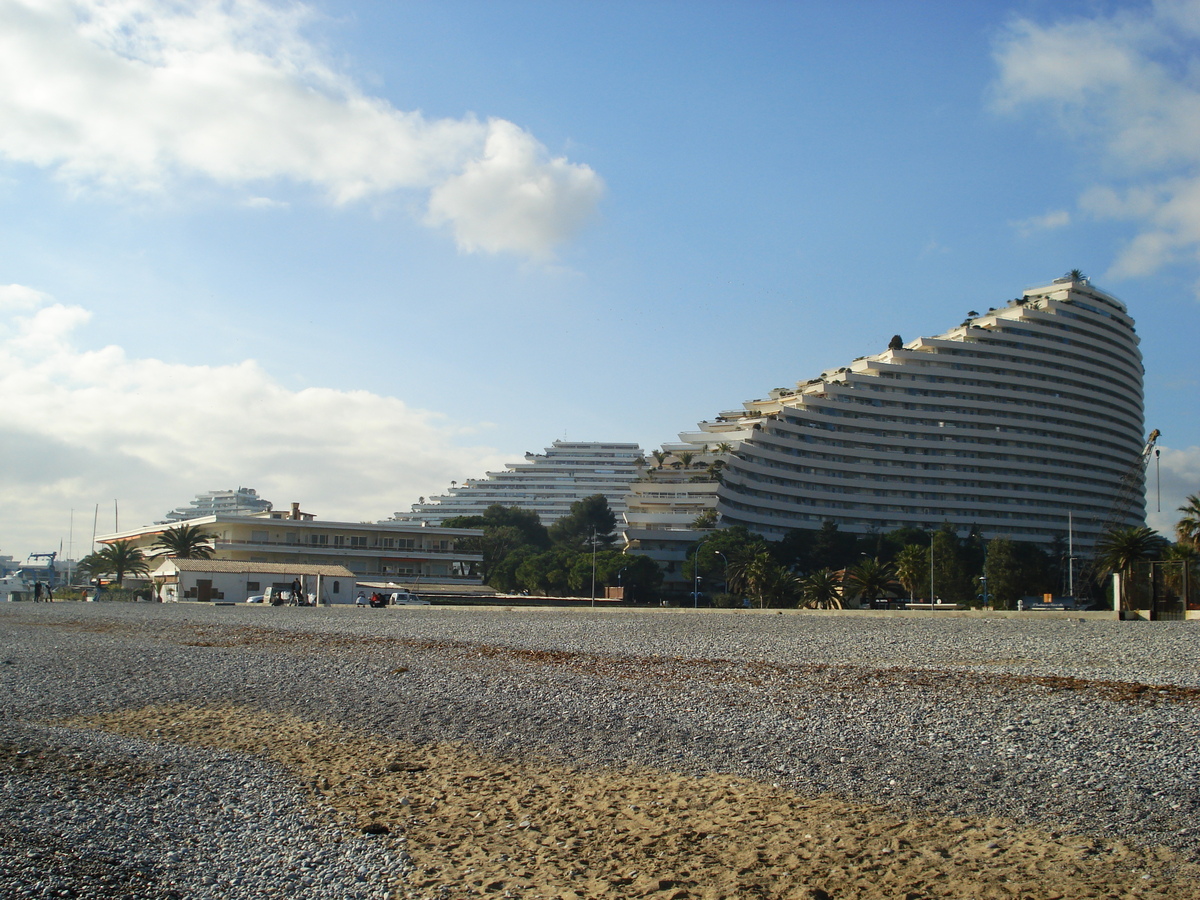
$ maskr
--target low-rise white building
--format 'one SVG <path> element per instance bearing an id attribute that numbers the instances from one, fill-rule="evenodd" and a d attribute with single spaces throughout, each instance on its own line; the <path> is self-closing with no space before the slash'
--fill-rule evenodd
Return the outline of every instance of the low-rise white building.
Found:
<path id="1" fill-rule="evenodd" d="M 482 536 L 481 530 L 432 527 L 400 522 L 355 523 L 320 520 L 293 503 L 290 511 L 271 511 L 249 516 L 219 515 L 203 516 L 178 523 L 150 525 L 101 536 L 99 542 L 132 541 L 151 561 L 151 570 L 165 554 L 153 547 L 160 535 L 169 530 L 194 525 L 211 537 L 215 560 L 300 566 L 343 566 L 358 580 L 373 579 L 401 582 L 418 592 L 440 584 L 442 593 L 452 593 L 455 587 L 471 588 L 480 584 L 479 579 L 468 574 L 483 556 L 459 548 L 461 540 Z"/>
<path id="2" fill-rule="evenodd" d="M 355 594 L 354 574 L 344 566 L 242 562 L 220 559 L 168 559 L 163 560 L 150 574 L 160 599 L 166 601 L 229 602 L 244 602 L 250 597 L 264 594 L 269 588 L 273 592 L 292 591 L 297 582 L 305 598 L 322 605 L 337 603 L 353 603 Z"/>

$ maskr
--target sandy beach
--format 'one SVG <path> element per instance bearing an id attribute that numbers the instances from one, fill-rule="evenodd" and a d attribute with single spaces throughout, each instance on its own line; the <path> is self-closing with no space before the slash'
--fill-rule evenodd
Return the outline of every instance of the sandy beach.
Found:
<path id="1" fill-rule="evenodd" d="M 664 696 L 711 704 L 719 720 L 738 700 L 756 707 L 781 702 L 793 717 L 820 716 L 820 697 L 808 711 L 793 709 L 794 694 L 778 690 L 757 695 L 749 682 L 800 674 L 767 644 L 760 659 L 605 652 L 618 620 L 597 616 L 586 627 L 611 631 L 585 651 L 553 636 L 547 614 L 521 614 L 471 635 L 471 613 L 430 611 L 365 621 L 341 615 L 318 620 L 237 610 L 237 619 L 158 608 L 119 611 L 84 610 L 82 615 L 2 612 L 6 678 L 15 676 L 48 633 L 55 639 L 44 664 L 70 657 L 73 646 L 110 670 L 92 670 L 85 697 L 54 702 L 28 688 L 9 693 L 4 719 L 58 726 L 79 735 L 109 732 L 155 743 L 194 745 L 270 761 L 330 826 L 345 833 L 397 844 L 410 862 L 403 877 L 380 887 L 394 897 L 663 898 L 1194 898 L 1198 869 L 1186 837 L 1169 847 L 1106 832 L 1097 820 L 1055 824 L 1042 815 L 1015 817 L 995 789 L 997 814 L 964 811 L 985 804 L 972 800 L 951 816 L 942 797 L 921 799 L 913 783 L 876 793 L 872 773 L 854 796 L 824 790 L 821 778 L 720 770 L 686 756 L 601 754 L 583 732 L 528 719 L 527 706 L 502 708 L 514 694 L 608 692 L 643 695 L 673 684 Z M 1200 713 L 1191 673 L 1154 686 L 1149 704 L 1146 684 L 1088 677 L 1064 664 L 1059 672 L 993 673 L 983 680 L 962 669 L 955 690 L 1026 705 L 1031 694 L 1063 695 L 1137 719 L 1152 708 L 1192 730 Z M 868 684 L 860 668 L 849 674 L 865 693 L 903 691 L 905 682 L 935 692 L 939 667 L 876 667 L 877 685 Z M 671 624 L 678 642 L 697 650 L 726 628 L 782 628 L 766 619 L 729 625 L 699 616 Z M 29 745 L 4 756 L 7 777 L 55 766 L 52 755 Z M 211 669 L 197 678 L 154 676 L 166 667 L 192 664 L 206 658 Z M 291 691 L 262 691 L 262 673 L 296 678 Z M 260 673 L 229 685 L 212 674 L 217 669 Z M 296 687 L 308 676 L 325 682 L 319 698 Z M 131 664 L 131 649 L 153 652 L 153 667 Z M 338 707 L 327 701 L 357 682 L 360 687 Z M 668 732 L 676 714 L 664 703 L 659 708 Z M 105 680 L 116 672 L 129 684 L 121 691 Z M 216 881 L 211 896 L 240 896 Z M 635 723 L 642 737 L 656 726 L 652 718 Z M 475 716 L 456 707 L 473 693 Z M 533 728 L 543 740 L 514 741 Z M 1103 669 L 1090 642 L 1091 666 Z"/>

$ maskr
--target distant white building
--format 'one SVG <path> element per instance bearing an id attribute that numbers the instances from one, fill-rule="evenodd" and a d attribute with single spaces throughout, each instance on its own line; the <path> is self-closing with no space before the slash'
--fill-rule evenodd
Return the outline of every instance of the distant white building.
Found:
<path id="1" fill-rule="evenodd" d="M 205 516 L 216 515 L 228 516 L 233 515 L 252 515 L 272 510 L 273 506 L 271 502 L 259 497 L 255 489 L 240 487 L 236 490 L 217 490 L 199 494 L 187 506 L 177 508 L 169 512 L 158 524 L 178 522 Z"/>
<path id="2" fill-rule="evenodd" d="M 474 590 L 481 583 L 471 572 L 483 558 L 479 553 L 459 548 L 460 541 L 481 536 L 481 530 L 428 527 L 407 523 L 359 523 L 322 520 L 292 504 L 290 510 L 269 511 L 251 515 L 208 515 L 179 523 L 150 525 L 98 537 L 101 543 L 129 541 L 146 555 L 152 567 L 161 561 L 162 553 L 154 547 L 162 533 L 185 526 L 196 526 L 209 538 L 214 552 L 214 562 L 228 562 L 282 565 L 286 571 L 298 572 L 297 566 L 342 566 L 358 579 L 393 580 L 404 589 L 428 593 L 435 591 L 448 594 Z M 259 592 L 247 587 L 250 594 Z"/>
<path id="3" fill-rule="evenodd" d="M 489 505 L 496 504 L 536 512 L 542 524 L 548 526 L 567 515 L 573 502 L 599 494 L 605 496 L 618 521 L 622 522 L 628 488 L 643 473 L 646 462 L 638 443 L 574 442 L 556 441 L 542 454 L 527 453 L 524 462 L 506 464 L 506 471 L 487 473 L 486 479 L 470 479 L 461 485 L 453 484 L 447 493 L 413 505 L 410 513 L 395 513 L 393 521 L 440 523 L 451 517 L 482 515 Z"/>

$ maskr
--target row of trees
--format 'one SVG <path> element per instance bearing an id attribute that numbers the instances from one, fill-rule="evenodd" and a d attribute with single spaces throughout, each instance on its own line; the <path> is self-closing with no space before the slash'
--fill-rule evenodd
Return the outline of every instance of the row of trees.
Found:
<path id="1" fill-rule="evenodd" d="M 482 537 L 459 540 L 458 549 L 484 557 L 472 573 L 499 591 L 560 596 L 594 596 L 603 597 L 605 587 L 624 587 L 626 598 L 639 602 L 657 601 L 663 575 L 652 559 L 643 555 L 628 555 L 614 548 L 616 519 L 603 495 L 595 495 L 572 503 L 570 513 L 547 528 L 534 512 L 493 503 L 481 516 L 454 517 L 442 523 L 446 527 L 483 529 Z"/>
<path id="2" fill-rule="evenodd" d="M 149 569 L 149 561 L 143 552 L 131 541 L 115 541 L 81 559 L 77 568 L 80 575 L 89 580 L 101 579 L 109 576 L 119 587 L 127 575 L 146 575 Z M 151 547 L 160 556 L 188 559 L 207 559 L 213 556 L 211 538 L 198 526 L 183 526 L 163 532 Z"/>
<path id="3" fill-rule="evenodd" d="M 826 608 L 841 606 L 853 599 L 869 602 L 893 595 L 925 600 L 933 596 L 942 602 L 1014 609 L 1020 597 L 1066 593 L 1071 580 L 1066 542 L 1060 539 L 1047 548 L 1002 537 L 985 541 L 975 528 L 960 538 L 948 524 L 931 533 L 909 527 L 882 534 L 857 535 L 840 532 L 835 524 L 827 521 L 820 530 L 795 529 L 778 542 L 769 542 L 739 526 L 711 532 L 699 542 L 682 574 L 705 588 L 716 605 L 734 605 L 745 596 L 754 606 L 773 607 L 801 606 Z M 1195 573 L 1200 555 L 1200 498 L 1190 495 L 1176 530 L 1180 541 L 1174 544 L 1145 527 L 1114 529 L 1098 543 L 1095 564 L 1075 568 L 1075 594 L 1099 599 L 1104 589 L 1097 584 L 1116 571 L 1127 575 L 1144 560 L 1182 560 Z"/>

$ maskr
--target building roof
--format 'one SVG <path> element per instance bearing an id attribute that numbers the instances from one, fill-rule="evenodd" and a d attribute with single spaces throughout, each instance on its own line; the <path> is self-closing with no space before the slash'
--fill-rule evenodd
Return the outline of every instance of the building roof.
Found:
<path id="1" fill-rule="evenodd" d="M 336 565 L 311 565 L 287 563 L 275 563 L 212 559 L 185 559 L 167 558 L 151 575 L 168 574 L 175 572 L 200 572 L 226 574 L 248 574 L 252 573 L 293 576 L 324 576 L 348 578 L 355 578 L 354 573 L 345 567 Z"/>

